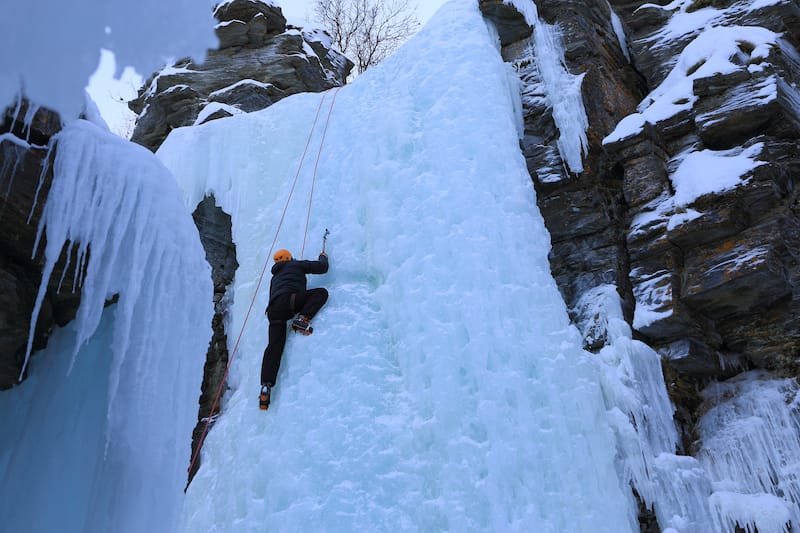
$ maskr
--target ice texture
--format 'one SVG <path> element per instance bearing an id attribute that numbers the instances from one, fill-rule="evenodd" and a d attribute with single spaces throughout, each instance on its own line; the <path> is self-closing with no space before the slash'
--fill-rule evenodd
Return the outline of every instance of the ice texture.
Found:
<path id="1" fill-rule="evenodd" d="M 726 523 L 738 522 L 752 531 L 788 531 L 785 526 L 790 519 L 794 524 L 800 523 L 800 485 L 797 480 L 800 469 L 800 414 L 798 410 L 798 387 L 795 380 L 774 378 L 764 371 L 753 371 L 741 375 L 727 382 L 714 384 L 703 390 L 702 397 L 711 406 L 698 422 L 700 450 L 697 455 L 701 463 L 710 472 L 715 488 L 713 499 L 715 510 Z"/>

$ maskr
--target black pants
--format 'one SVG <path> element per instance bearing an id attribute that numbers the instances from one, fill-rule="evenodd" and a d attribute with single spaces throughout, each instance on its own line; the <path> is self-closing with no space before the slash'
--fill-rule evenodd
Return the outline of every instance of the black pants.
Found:
<path id="1" fill-rule="evenodd" d="M 285 344 L 287 329 L 286 322 L 291 319 L 297 314 L 304 315 L 310 319 L 318 312 L 328 299 L 328 291 L 323 288 L 315 288 L 302 293 L 285 294 L 279 296 L 268 306 L 267 315 L 269 322 L 268 336 L 269 340 L 262 359 L 261 384 L 275 385 Z"/>

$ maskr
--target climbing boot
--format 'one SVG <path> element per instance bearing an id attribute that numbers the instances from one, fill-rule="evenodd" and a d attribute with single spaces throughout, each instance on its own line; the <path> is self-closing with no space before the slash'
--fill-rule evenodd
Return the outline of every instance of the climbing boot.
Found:
<path id="1" fill-rule="evenodd" d="M 269 385 L 262 385 L 259 397 L 259 406 L 260 410 L 267 410 L 270 404 L 271 388 Z"/>
<path id="2" fill-rule="evenodd" d="M 310 323 L 310 319 L 305 315 L 301 315 L 292 321 L 291 327 L 293 331 L 300 333 L 306 336 L 313 334 L 313 328 Z"/>

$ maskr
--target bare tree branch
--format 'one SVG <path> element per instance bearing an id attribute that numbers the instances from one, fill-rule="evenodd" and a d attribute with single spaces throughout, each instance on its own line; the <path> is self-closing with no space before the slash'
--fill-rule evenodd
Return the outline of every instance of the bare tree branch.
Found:
<path id="1" fill-rule="evenodd" d="M 405 40 L 417 31 L 419 24 L 415 11 L 417 5 L 411 0 L 316 0 L 314 6 L 315 21 L 326 27 L 331 34 L 334 46 L 354 61 L 358 74 L 383 60 L 402 44 Z"/>

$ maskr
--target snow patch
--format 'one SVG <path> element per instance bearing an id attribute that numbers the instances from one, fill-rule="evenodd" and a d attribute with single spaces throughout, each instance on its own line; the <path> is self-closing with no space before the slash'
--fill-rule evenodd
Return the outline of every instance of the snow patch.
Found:
<path id="1" fill-rule="evenodd" d="M 663 270 L 656 272 L 647 278 L 638 278 L 633 290 L 636 302 L 636 306 L 634 314 L 633 327 L 638 330 L 642 329 L 673 314 L 671 303 L 674 299 L 672 293 L 672 273 Z"/>
<path id="2" fill-rule="evenodd" d="M 333 45 L 332 39 L 327 30 L 320 26 L 313 25 L 308 27 L 304 27 L 302 33 L 304 40 L 311 42 L 320 42 L 325 49 L 330 49 Z"/>
<path id="3" fill-rule="evenodd" d="M 757 143 L 747 148 L 738 147 L 733 149 L 720 151 L 708 150 L 693 151 L 685 155 L 678 167 L 670 176 L 675 192 L 673 199 L 675 206 L 682 206 L 690 204 L 695 200 L 703 195 L 723 192 L 747 183 L 743 177 L 765 163 L 756 159 L 764 149 L 763 143 Z M 686 221 L 686 217 L 682 215 L 681 220 Z M 671 221 L 672 225 L 678 221 Z"/>
<path id="4" fill-rule="evenodd" d="M 223 94 L 231 91 L 239 87 L 246 86 L 250 86 L 259 87 L 265 89 L 269 89 L 275 86 L 272 84 L 250 79 L 244 79 L 218 90 L 214 91 L 209 94 L 209 99 L 213 99 Z"/>
<path id="5" fill-rule="evenodd" d="M 223 8 L 231 4 L 236 0 L 214 0 L 214 14 L 216 17 L 217 13 Z M 255 4 L 264 4 L 270 7 L 282 8 L 279 1 L 273 0 L 246 0 L 249 2 Z"/>
<path id="6" fill-rule="evenodd" d="M 219 102 L 210 102 L 203 107 L 193 124 L 195 126 L 203 124 L 211 115 L 220 110 L 224 110 L 232 115 L 243 114 L 242 110 L 232 105 L 226 104 Z"/>

